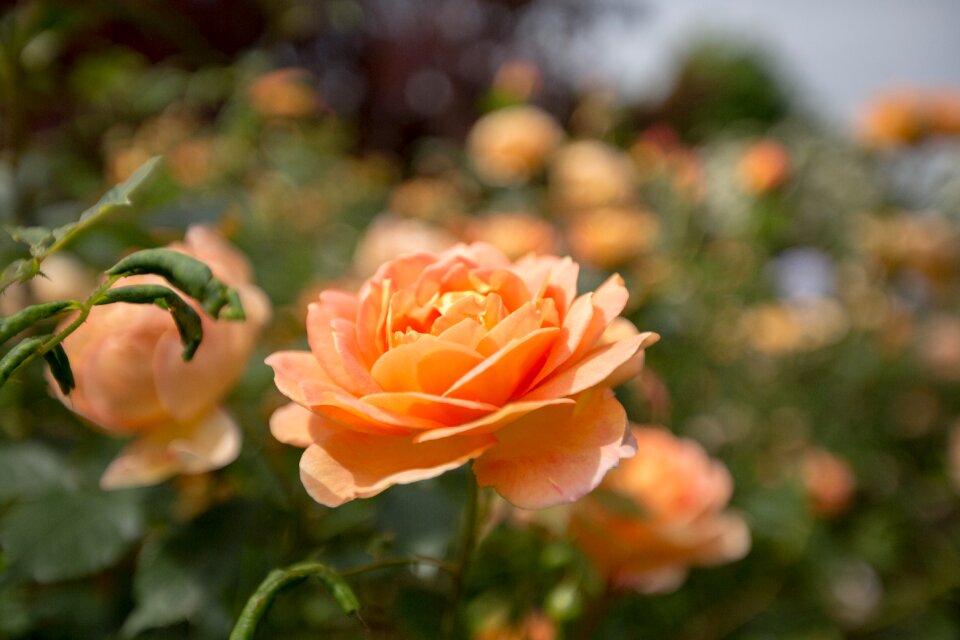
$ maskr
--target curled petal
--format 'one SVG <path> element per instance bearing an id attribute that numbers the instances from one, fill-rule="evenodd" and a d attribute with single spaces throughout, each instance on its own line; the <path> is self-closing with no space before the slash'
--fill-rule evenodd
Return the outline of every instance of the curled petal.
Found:
<path id="1" fill-rule="evenodd" d="M 659 335 L 646 331 L 645 333 L 595 348 L 580 361 L 566 369 L 556 373 L 524 396 L 524 400 L 534 400 L 571 395 L 594 386 L 604 381 L 622 365 L 634 357 L 636 353 L 659 340 Z"/>
<path id="2" fill-rule="evenodd" d="M 625 451 L 622 446 L 627 425 L 626 413 L 609 388 L 597 388 L 579 395 L 575 406 L 547 407 L 523 417 L 495 434 L 499 442 L 473 464 L 480 486 L 493 486 L 501 496 L 520 508 L 537 509 L 575 501 L 595 488 L 609 469 L 616 465 Z"/>
<path id="3" fill-rule="evenodd" d="M 280 442 L 302 448 L 308 447 L 314 440 L 313 434 L 314 430 L 323 427 L 323 419 L 309 410 L 295 403 L 290 403 L 274 411 L 271 416 L 269 426 L 272 435 Z"/>
<path id="4" fill-rule="evenodd" d="M 339 389 L 326 372 L 317 361 L 311 351 L 281 351 L 271 354 L 264 362 L 274 370 L 274 380 L 277 387 L 284 395 L 298 403 L 303 405 L 307 404 L 300 386 L 300 382 L 310 382 L 321 385 L 325 385 L 330 391 Z"/>
<path id="5" fill-rule="evenodd" d="M 416 444 L 406 437 L 375 436 L 345 430 L 323 429 L 318 431 L 316 441 L 305 450 L 300 463 L 301 479 L 307 491 L 315 501 L 329 507 L 335 507 L 355 498 L 371 497 L 396 484 L 404 484 L 435 477 L 480 455 L 495 443 L 491 436 L 482 436 L 448 439 L 435 442 Z"/>
<path id="6" fill-rule="evenodd" d="M 125 448 L 111 463 L 101 478 L 101 488 L 113 489 L 154 484 L 179 473 L 195 474 L 223 467 L 236 459 L 241 447 L 241 437 L 239 429 L 231 417 L 220 409 L 216 409 L 196 422 L 188 425 L 175 425 L 168 429 L 159 429 L 136 440 Z"/>

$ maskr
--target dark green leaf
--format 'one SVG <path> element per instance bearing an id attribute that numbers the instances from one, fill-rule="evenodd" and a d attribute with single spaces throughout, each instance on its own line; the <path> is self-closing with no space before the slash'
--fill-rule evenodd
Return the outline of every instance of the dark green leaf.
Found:
<path id="1" fill-rule="evenodd" d="M 12 374 L 17 368 L 35 355 L 45 340 L 51 336 L 30 337 L 22 341 L 5 354 L 0 360 L 0 386 L 3 386 Z"/>
<path id="2" fill-rule="evenodd" d="M 204 310 L 212 317 L 217 318 L 224 307 L 230 304 L 232 315 L 236 316 L 237 310 L 232 307 L 239 306 L 239 298 L 230 294 L 228 288 L 214 278 L 210 269 L 203 263 L 190 256 L 171 250 L 158 248 L 139 251 L 123 259 L 107 271 L 108 275 L 119 276 L 146 274 L 159 275 L 188 295 L 199 301 Z M 242 307 L 238 313 L 242 315 Z"/>
<path id="3" fill-rule="evenodd" d="M 202 320 L 195 310 L 170 288 L 160 285 L 132 285 L 134 286 L 119 287 L 107 290 L 94 304 L 101 305 L 119 302 L 138 304 L 154 304 L 170 312 L 177 327 L 184 349 L 182 355 L 183 359 L 189 361 L 193 357 L 203 338 Z"/>
<path id="4" fill-rule="evenodd" d="M 57 344 L 49 351 L 43 355 L 61 391 L 64 395 L 68 395 L 74 389 L 76 385 L 72 370 L 67 356 L 61 344 Z"/>
<path id="5" fill-rule="evenodd" d="M 37 496 L 64 487 L 68 477 L 64 460 L 52 450 L 36 443 L 26 442 L 14 444 L 7 444 L 0 448 L 0 500 Z"/>
<path id="6" fill-rule="evenodd" d="M 34 324 L 40 321 L 53 316 L 67 309 L 75 308 L 76 303 L 72 301 L 57 301 L 27 307 L 12 315 L 4 318 L 0 318 L 0 344 Z"/>
<path id="7" fill-rule="evenodd" d="M 101 570 L 116 561 L 142 533 L 143 515 L 138 492 L 128 490 L 111 492 L 94 491 L 68 492 L 49 494 L 35 500 L 14 505 L 5 515 L 0 527 L 0 541 L 12 565 L 25 570 L 34 580 L 45 583 L 74 578 Z"/>

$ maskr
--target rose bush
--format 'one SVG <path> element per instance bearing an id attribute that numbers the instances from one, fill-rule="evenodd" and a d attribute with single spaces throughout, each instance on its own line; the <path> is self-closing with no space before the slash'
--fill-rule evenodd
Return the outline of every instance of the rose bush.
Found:
<path id="1" fill-rule="evenodd" d="M 415 253 L 385 263 L 357 294 L 328 289 L 308 308 L 307 329 L 310 351 L 280 351 L 268 357 L 279 390 L 294 401 L 274 412 L 269 427 L 279 441 L 305 448 L 299 468 L 307 492 L 323 505 L 336 506 L 354 498 L 374 496 L 392 485 L 430 478 L 474 460 L 474 470 L 481 486 L 491 486 L 518 507 L 535 508 L 573 501 L 596 487 L 606 472 L 634 450 L 628 441 L 626 414 L 610 389 L 608 378 L 626 363 L 636 363 L 638 354 L 659 337 L 633 329 L 616 341 L 607 341 L 603 334 L 624 308 L 628 295 L 620 276 L 613 276 L 595 291 L 577 297 L 578 265 L 568 258 L 528 256 L 514 263 L 489 244 L 459 245 L 439 254 Z"/>
<path id="2" fill-rule="evenodd" d="M 750 534 L 744 521 L 738 516 L 723 512 L 732 492 L 732 479 L 722 463 L 711 460 L 696 441 L 675 437 L 663 428 L 635 427 L 631 431 L 636 441 L 637 455 L 609 474 L 602 483 L 602 490 L 611 494 L 587 498 L 574 506 L 569 529 L 576 540 L 612 585 L 648 593 L 660 593 L 675 590 L 683 582 L 690 565 L 710 566 L 735 560 L 744 556 L 750 548 Z"/>
<path id="3" fill-rule="evenodd" d="M 237 289 L 247 317 L 245 322 L 215 321 L 201 311 L 204 338 L 192 361 L 182 361 L 180 337 L 169 313 L 152 305 L 120 303 L 94 307 L 85 322 L 62 343 L 76 374 L 76 388 L 67 398 L 54 383 L 50 386 L 64 404 L 111 435 L 136 438 L 111 463 L 100 480 L 104 489 L 153 484 L 179 473 L 199 473 L 224 466 L 234 460 L 240 451 L 241 435 L 232 417 L 216 406 L 242 372 L 258 334 L 270 316 L 270 304 L 263 292 L 251 283 L 251 269 L 245 258 L 208 227 L 190 227 L 183 243 L 175 243 L 167 247 L 204 261 L 221 281 Z M 138 284 L 167 284 L 159 275 L 127 277 L 115 286 Z"/>

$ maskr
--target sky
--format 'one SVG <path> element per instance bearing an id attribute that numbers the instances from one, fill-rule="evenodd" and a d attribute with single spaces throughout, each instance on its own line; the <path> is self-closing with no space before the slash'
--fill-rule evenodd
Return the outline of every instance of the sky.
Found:
<path id="1" fill-rule="evenodd" d="M 560 47 L 563 64 L 586 85 L 599 79 L 613 82 L 631 97 L 656 96 L 669 86 L 678 56 L 699 35 L 734 35 L 740 40 L 757 44 L 770 54 L 770 61 L 786 77 L 799 102 L 829 122 L 842 126 L 851 125 L 862 106 L 889 87 L 960 88 L 960 0 L 599 0 L 635 10 L 605 12 Z"/>

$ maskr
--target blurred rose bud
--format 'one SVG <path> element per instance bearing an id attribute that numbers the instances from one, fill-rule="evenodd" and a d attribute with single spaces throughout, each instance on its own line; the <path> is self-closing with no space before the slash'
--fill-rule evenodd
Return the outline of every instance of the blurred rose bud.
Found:
<path id="1" fill-rule="evenodd" d="M 660 235 L 660 224 L 656 217 L 645 211 L 633 208 L 610 207 L 584 211 L 571 218 L 567 228 L 567 241 L 575 257 L 598 267 L 609 269 L 619 267 L 648 252 L 653 248 Z"/>
<path id="2" fill-rule="evenodd" d="M 247 319 L 243 322 L 212 319 L 201 311 L 204 339 L 191 362 L 182 361 L 182 348 L 178 332 L 168 313 L 153 305 L 118 303 L 94 307 L 85 323 L 62 343 L 72 365 L 77 387 L 65 398 L 53 384 L 54 392 L 66 406 L 112 435 L 135 437 L 109 466 L 100 481 L 105 489 L 154 484 L 179 473 L 198 473 L 221 467 L 233 461 L 240 451 L 241 434 L 234 420 L 217 405 L 242 373 L 260 331 L 269 318 L 270 304 L 261 290 L 251 284 L 251 269 L 245 258 L 209 228 L 190 227 L 183 242 L 169 247 L 205 262 L 220 280 L 238 290 Z M 168 284 L 158 276 L 137 276 L 121 279 L 116 286 L 139 284 Z"/>
<path id="3" fill-rule="evenodd" d="M 790 177 L 791 169 L 791 161 L 788 152 L 784 146 L 777 141 L 768 139 L 753 143 L 744 151 L 738 163 L 738 175 L 742 188 L 750 193 L 758 195 L 771 192 L 783 186 Z"/>
<path id="4" fill-rule="evenodd" d="M 627 205 L 633 201 L 635 183 L 634 169 L 627 156 L 615 148 L 596 140 L 583 140 L 568 144 L 557 152 L 551 165 L 550 178 L 551 197 L 557 207 L 563 211 L 577 213 L 595 208 Z"/>
<path id="5" fill-rule="evenodd" d="M 539 94 L 542 84 L 542 79 L 540 71 L 535 63 L 525 60 L 516 59 L 506 61 L 498 69 L 493 80 L 493 89 L 502 93 L 514 100 L 521 101 L 527 101 Z"/>
<path id="6" fill-rule="evenodd" d="M 510 621 L 505 613 L 492 616 L 482 622 L 479 629 L 473 636 L 474 640 L 554 640 L 557 636 L 556 624 L 545 613 L 534 611 L 526 614 L 521 620 L 514 622 Z"/>
<path id="7" fill-rule="evenodd" d="M 557 148 L 563 136 L 563 131 L 550 114 L 536 107 L 524 105 L 501 109 L 485 115 L 476 122 L 467 139 L 467 153 L 471 163 L 479 178 L 486 183 L 495 186 L 506 186 L 523 184 L 540 171 L 549 155 Z"/>
<path id="8" fill-rule="evenodd" d="M 598 490 L 574 505 L 570 527 L 575 540 L 592 560 L 611 585 L 650 594 L 673 591 L 683 583 L 690 566 L 712 566 L 741 559 L 750 548 L 750 531 L 740 517 L 724 511 L 733 489 L 731 477 L 722 464 L 709 458 L 700 445 L 691 440 L 675 437 L 665 429 L 652 427 L 633 427 L 632 434 L 636 441 L 637 454 L 609 473 Z"/>
<path id="9" fill-rule="evenodd" d="M 369 277 L 384 263 L 404 254 L 422 251 L 433 252 L 440 252 L 456 244 L 457 239 L 437 227 L 416 219 L 401 219 L 385 214 L 376 218 L 367 228 L 356 248 L 354 255 L 354 271 L 362 277 Z"/>
<path id="10" fill-rule="evenodd" d="M 248 97 L 254 109 L 261 115 L 268 118 L 299 118 L 313 115 L 320 109 L 322 102 L 315 88 L 316 80 L 309 71 L 299 68 L 286 68 L 265 73 L 254 80 L 248 88 Z"/>
<path id="11" fill-rule="evenodd" d="M 915 93 L 902 91 L 880 97 L 867 107 L 863 115 L 860 130 L 861 137 L 868 145 L 881 148 L 887 148 L 916 142 L 925 135 L 920 99 Z"/>
<path id="12" fill-rule="evenodd" d="M 529 253 L 540 254 L 552 254 L 558 251 L 560 244 L 560 233 L 552 224 L 532 214 L 511 212 L 485 215 L 472 219 L 466 230 L 467 240 L 489 243 L 501 250 L 508 258 L 515 260 Z"/>
<path id="13" fill-rule="evenodd" d="M 389 202 L 389 211 L 399 217 L 415 218 L 437 222 L 448 221 L 450 217 L 459 213 L 464 207 L 463 197 L 456 185 L 450 181 L 438 178 L 416 178 L 399 184 L 391 194 Z"/>
<path id="14" fill-rule="evenodd" d="M 920 361 L 931 374 L 944 380 L 956 382 L 960 380 L 960 319 L 952 315 L 944 314 L 938 314 L 931 318 L 923 324 L 917 333 L 917 350 Z"/>
<path id="15" fill-rule="evenodd" d="M 801 462 L 801 475 L 813 512 L 820 517 L 828 518 L 838 515 L 846 510 L 852 501 L 855 487 L 855 477 L 849 465 L 843 460 L 826 450 L 811 446 L 803 454 Z"/>

